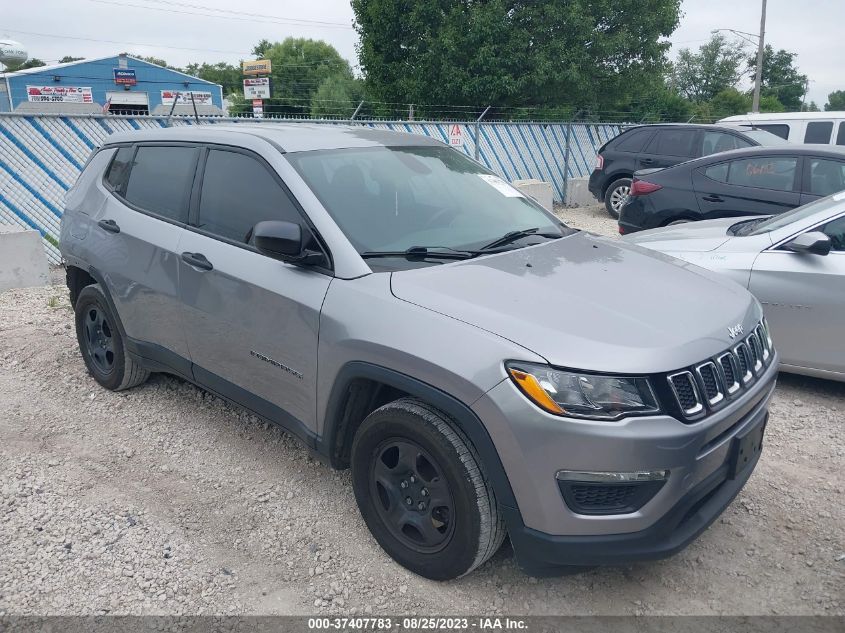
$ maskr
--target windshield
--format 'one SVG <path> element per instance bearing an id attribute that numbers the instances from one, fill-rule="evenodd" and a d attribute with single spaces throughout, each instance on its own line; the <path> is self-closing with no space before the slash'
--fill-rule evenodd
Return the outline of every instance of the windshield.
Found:
<path id="1" fill-rule="evenodd" d="M 756 129 L 742 131 L 744 135 L 756 141 L 763 146 L 781 146 L 790 144 L 788 141 L 768 131 Z"/>
<path id="2" fill-rule="evenodd" d="M 786 226 L 794 222 L 802 220 L 815 214 L 824 212 L 832 208 L 841 208 L 844 200 L 845 202 L 845 191 L 844 191 L 810 203 L 779 215 L 774 216 L 757 225 L 754 230 L 750 235 L 758 235 L 770 232 Z"/>
<path id="3" fill-rule="evenodd" d="M 310 151 L 286 154 L 287 158 L 313 191 L 359 253 L 402 252 L 412 248 L 470 250 L 483 247 L 512 232 L 521 231 L 526 233 L 507 240 L 509 249 L 524 246 L 520 239 L 541 240 L 568 234 L 569 230 L 551 214 L 509 184 L 451 147 L 430 147 L 384 147 Z"/>

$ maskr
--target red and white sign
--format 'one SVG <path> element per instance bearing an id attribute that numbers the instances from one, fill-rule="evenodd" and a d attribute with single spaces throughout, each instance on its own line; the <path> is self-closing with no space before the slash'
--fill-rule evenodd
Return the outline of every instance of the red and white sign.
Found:
<path id="1" fill-rule="evenodd" d="M 449 146 L 456 148 L 462 148 L 464 145 L 464 138 L 463 131 L 461 126 L 457 124 L 451 124 L 449 127 Z"/>
<path id="2" fill-rule="evenodd" d="M 254 118 L 263 118 L 263 101 L 260 99 L 253 99 L 252 102 L 253 110 L 253 114 Z"/>
<path id="3" fill-rule="evenodd" d="M 58 86 L 27 86 L 27 94 L 29 102 L 54 103 L 93 103 L 92 87 Z"/>
<path id="4" fill-rule="evenodd" d="M 187 91 L 161 90 L 161 101 L 162 105 L 171 105 L 175 102 L 179 105 L 213 105 L 212 96 L 211 92 L 195 91 Z M 191 96 L 193 94 L 193 101 Z"/>
<path id="5" fill-rule="evenodd" d="M 270 99 L 270 80 L 267 76 L 262 78 L 243 78 L 244 97 L 247 99 Z"/>

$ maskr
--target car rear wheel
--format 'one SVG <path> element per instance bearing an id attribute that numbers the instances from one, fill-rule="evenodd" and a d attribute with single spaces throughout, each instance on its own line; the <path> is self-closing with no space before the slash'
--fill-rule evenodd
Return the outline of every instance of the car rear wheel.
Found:
<path id="1" fill-rule="evenodd" d="M 604 199 L 606 208 L 611 217 L 618 219 L 622 209 L 630 193 L 632 179 L 628 178 L 622 178 L 613 182 L 606 190 Z"/>
<path id="2" fill-rule="evenodd" d="M 451 419 L 440 411 L 419 400 L 404 398 L 383 406 L 369 415 L 358 430 L 353 443 L 351 459 L 354 494 L 365 522 L 379 544 L 394 560 L 414 573 L 435 580 L 445 580 L 465 575 L 483 563 L 498 550 L 505 536 L 505 528 L 493 493 L 485 477 L 473 448 Z"/>
<path id="3" fill-rule="evenodd" d="M 96 284 L 87 286 L 80 291 L 75 304 L 75 321 L 78 344 L 86 367 L 91 376 L 104 388 L 116 391 L 127 389 L 143 383 L 149 377 L 149 372 L 143 368 L 127 354 L 121 334 L 107 300 L 100 286 Z"/>

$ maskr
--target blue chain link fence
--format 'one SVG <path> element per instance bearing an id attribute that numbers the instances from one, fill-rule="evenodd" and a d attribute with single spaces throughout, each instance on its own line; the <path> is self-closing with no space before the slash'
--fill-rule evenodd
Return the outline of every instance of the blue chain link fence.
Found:
<path id="1" fill-rule="evenodd" d="M 0 223 L 16 225 L 38 230 L 42 235 L 49 260 L 54 263 L 61 261 L 57 244 L 65 194 L 74 183 L 91 152 L 103 143 L 112 132 L 160 127 L 247 122 L 271 125 L 281 122 L 307 122 L 275 119 L 199 118 L 175 117 L 169 121 L 163 117 L 145 116 L 0 114 Z M 353 124 L 430 136 L 449 144 L 449 131 L 452 126 L 459 126 L 464 140 L 461 149 L 507 180 L 538 179 L 551 184 L 556 202 L 564 202 L 568 179 L 589 175 L 595 161 L 597 148 L 621 131 L 620 124 L 546 123 L 377 121 L 357 120 Z M 308 123 L 339 124 L 345 121 L 308 119 Z"/>

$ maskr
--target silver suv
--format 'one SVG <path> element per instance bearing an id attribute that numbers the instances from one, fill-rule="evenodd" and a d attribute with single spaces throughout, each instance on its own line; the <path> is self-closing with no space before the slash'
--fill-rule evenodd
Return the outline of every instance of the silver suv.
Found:
<path id="1" fill-rule="evenodd" d="M 518 563 L 533 574 L 667 556 L 686 546 L 718 516 L 744 485 L 758 460 L 778 363 L 759 304 L 744 288 L 691 264 L 571 228 L 482 166 L 434 139 L 360 127 L 223 124 L 115 134 L 93 155 L 67 199 L 60 238 L 81 352 L 89 373 L 104 388 L 118 390 L 140 385 L 152 371 L 175 374 L 281 425 L 334 468 L 352 468 L 353 489 L 364 520 L 381 547 L 401 565 L 429 579 L 449 579 L 468 573 L 493 555 L 508 535 Z"/>

